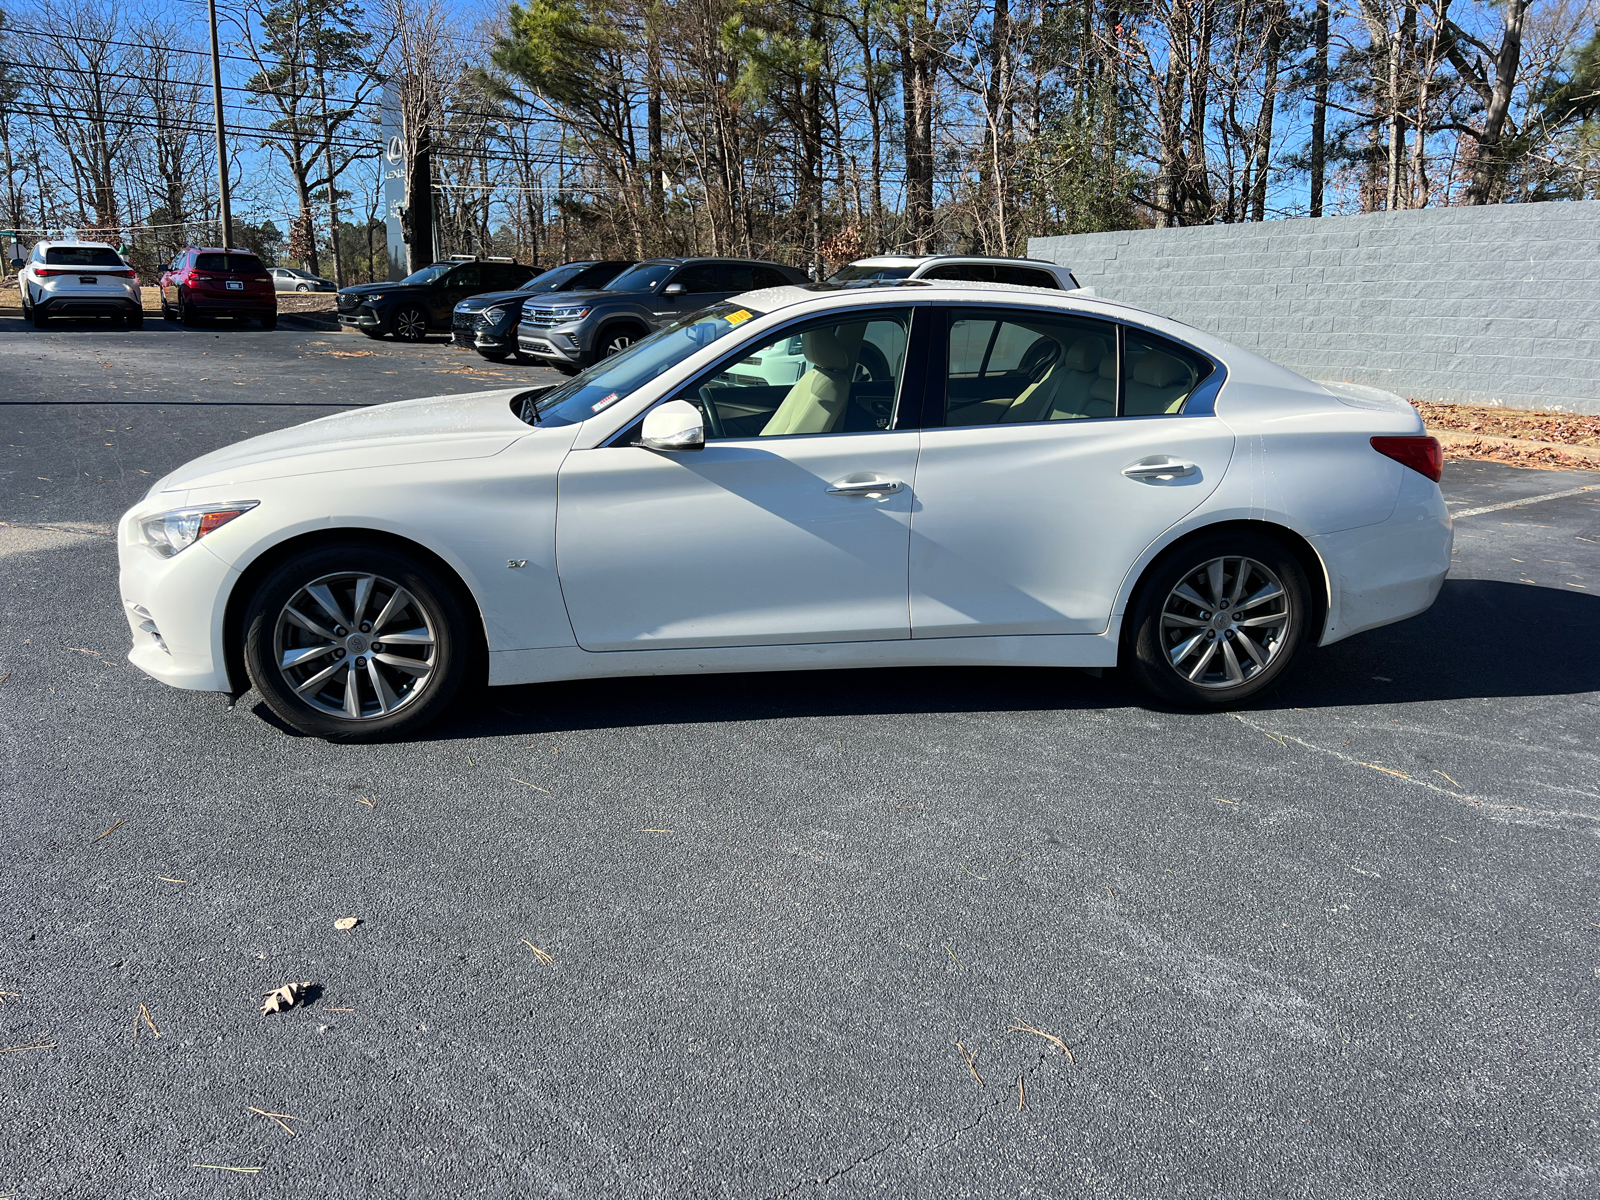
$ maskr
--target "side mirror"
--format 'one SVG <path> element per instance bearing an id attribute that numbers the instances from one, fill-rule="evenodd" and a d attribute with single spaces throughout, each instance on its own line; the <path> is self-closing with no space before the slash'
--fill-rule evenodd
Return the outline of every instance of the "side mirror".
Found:
<path id="1" fill-rule="evenodd" d="M 672 400 L 658 406 L 647 414 L 643 423 L 640 445 L 644 448 L 660 451 L 697 451 L 703 449 L 705 442 L 702 414 L 693 404 L 683 400 Z"/>
<path id="2" fill-rule="evenodd" d="M 684 294 L 686 290 L 683 284 L 674 282 L 666 285 L 663 289 L 662 295 L 674 297 Z"/>

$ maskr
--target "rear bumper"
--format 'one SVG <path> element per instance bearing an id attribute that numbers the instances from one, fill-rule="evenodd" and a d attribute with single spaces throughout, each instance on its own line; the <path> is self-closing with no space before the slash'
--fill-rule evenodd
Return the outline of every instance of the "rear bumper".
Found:
<path id="1" fill-rule="evenodd" d="M 123 316 L 133 313 L 142 313 L 142 303 L 125 295 L 88 295 L 46 296 L 36 303 L 35 308 L 43 315 L 64 317 L 77 316 Z"/>
<path id="2" fill-rule="evenodd" d="M 1450 568 L 1454 534 L 1439 485 L 1408 469 L 1393 514 L 1385 521 L 1310 539 L 1326 567 L 1331 604 L 1320 645 L 1327 645 L 1361 632 L 1397 622 L 1427 611 L 1436 599 Z"/>

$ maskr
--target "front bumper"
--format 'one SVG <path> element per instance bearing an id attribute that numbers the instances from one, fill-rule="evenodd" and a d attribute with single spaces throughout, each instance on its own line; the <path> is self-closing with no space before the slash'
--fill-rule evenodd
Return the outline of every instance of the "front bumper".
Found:
<path id="1" fill-rule="evenodd" d="M 371 329 L 381 328 L 384 323 L 383 318 L 368 306 L 364 305 L 351 312 L 340 311 L 337 318 L 341 324 L 356 328 Z"/>
<path id="2" fill-rule="evenodd" d="M 133 642 L 128 661 L 157 680 L 174 687 L 191 690 L 231 691 L 223 648 L 223 623 L 227 598 L 240 575 L 200 542 L 166 559 L 138 540 L 137 523 L 126 514 L 118 529 L 119 587 Z"/>
<path id="3" fill-rule="evenodd" d="M 572 331 L 519 324 L 516 331 L 516 347 L 522 355 L 550 362 L 578 366 L 583 364 L 584 355 L 578 335 Z"/>
<path id="4" fill-rule="evenodd" d="M 474 349 L 511 351 L 517 349 L 517 331 L 514 325 L 499 329 L 481 326 L 478 322 L 476 314 L 455 314 L 452 321 L 451 332 L 453 343 L 458 346 Z"/>

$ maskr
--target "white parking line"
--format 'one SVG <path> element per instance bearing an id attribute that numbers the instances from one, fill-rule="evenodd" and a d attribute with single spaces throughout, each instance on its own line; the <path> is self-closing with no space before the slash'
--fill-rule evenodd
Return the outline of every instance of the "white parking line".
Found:
<path id="1" fill-rule="evenodd" d="M 1568 490 L 1509 501 L 1465 510 L 1450 514 L 1453 520 L 1484 514 L 1496 511 L 1535 504 L 1585 493 L 1596 489 L 1596 485 L 1588 485 Z"/>

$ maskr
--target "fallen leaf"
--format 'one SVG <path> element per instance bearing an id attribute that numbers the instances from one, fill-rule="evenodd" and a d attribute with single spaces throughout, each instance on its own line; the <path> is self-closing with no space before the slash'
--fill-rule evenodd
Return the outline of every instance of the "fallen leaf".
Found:
<path id="1" fill-rule="evenodd" d="M 311 986 L 309 981 L 289 983 L 266 994 L 261 1010 L 262 1014 L 280 1012 L 294 1006 L 302 1000 L 305 991 Z"/>
<path id="2" fill-rule="evenodd" d="M 353 917 L 338 918 L 334 923 L 334 927 L 338 930 L 345 931 L 352 929 L 357 926 L 360 922 L 359 918 Z"/>

